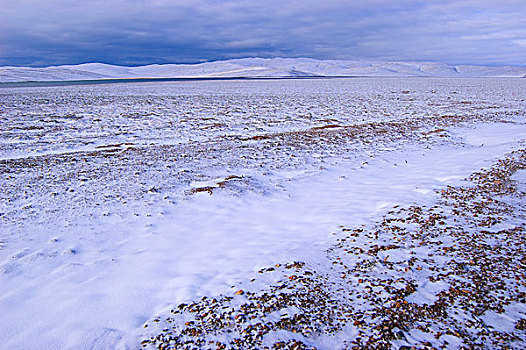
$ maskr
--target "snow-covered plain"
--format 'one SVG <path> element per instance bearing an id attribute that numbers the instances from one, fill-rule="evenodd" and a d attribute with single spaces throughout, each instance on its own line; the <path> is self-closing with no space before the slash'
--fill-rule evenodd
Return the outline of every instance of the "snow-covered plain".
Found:
<path id="1" fill-rule="evenodd" d="M 526 138 L 525 111 L 526 82 L 522 79 L 435 79 L 369 78 L 365 79 L 262 81 L 203 81 L 45 87 L 0 88 L 0 101 L 0 282 L 0 347 L 8 349 L 42 349 L 137 348 L 145 322 L 173 305 L 205 295 L 231 294 L 238 289 L 265 288 L 264 282 L 248 282 L 260 268 L 297 260 L 315 263 L 337 239 L 340 226 L 353 227 L 372 222 L 396 204 L 432 203 L 437 189 L 460 183 L 466 176 L 523 144 Z"/>
<path id="2" fill-rule="evenodd" d="M 264 77 L 269 78 L 292 77 L 332 77 L 336 76 L 387 77 L 526 77 L 526 67 L 516 66 L 489 66 L 457 65 L 435 62 L 396 62 L 374 61 L 320 60 L 306 58 L 244 58 L 194 64 L 158 64 L 134 67 L 118 66 L 100 63 L 87 63 L 76 65 L 53 66 L 41 68 L 0 66 L 0 82 L 49 81 L 150 78 L 216 78 L 239 77 Z"/>

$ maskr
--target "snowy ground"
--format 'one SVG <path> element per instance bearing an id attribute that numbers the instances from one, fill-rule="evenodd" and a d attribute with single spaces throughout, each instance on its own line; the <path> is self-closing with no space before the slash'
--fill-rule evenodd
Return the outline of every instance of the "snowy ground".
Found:
<path id="1" fill-rule="evenodd" d="M 294 261 L 319 262 L 337 241 L 342 226 L 353 227 L 373 223 L 395 205 L 431 203 L 437 198 L 435 190 L 462 183 L 463 178 L 522 145 L 526 136 L 524 119 L 526 83 L 519 79 L 370 79 L 299 81 L 241 81 L 154 83 L 0 89 L 0 184 L 0 339 L 6 339 L 0 346 L 7 349 L 58 348 L 136 348 L 142 337 L 144 323 L 179 303 L 243 289 L 265 289 L 267 281 L 248 282 L 261 268 Z"/>

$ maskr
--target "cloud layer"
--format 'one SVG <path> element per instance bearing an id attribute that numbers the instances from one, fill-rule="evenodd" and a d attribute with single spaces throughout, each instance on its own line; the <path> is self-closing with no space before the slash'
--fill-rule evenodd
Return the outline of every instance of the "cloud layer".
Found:
<path id="1" fill-rule="evenodd" d="M 526 65 L 526 1 L 450 1 L 374 0 L 362 3 L 339 0 L 316 1 L 312 0 L 273 0 L 259 1 L 237 0 L 115 0 L 76 2 L 65 0 L 0 0 L 0 65 L 25 65 L 40 66 L 89 62 L 102 62 L 125 65 L 137 65 L 153 63 L 180 63 L 254 56 L 265 57 L 283 56 L 328 59 L 429 60 L 457 63 Z"/>

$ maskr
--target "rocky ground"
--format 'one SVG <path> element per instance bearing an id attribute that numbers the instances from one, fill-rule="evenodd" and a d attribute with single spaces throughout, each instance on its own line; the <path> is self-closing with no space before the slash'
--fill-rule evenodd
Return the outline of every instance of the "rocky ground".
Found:
<path id="1" fill-rule="evenodd" d="M 138 348 L 141 341 L 148 348 L 349 348 L 458 347 L 506 345 L 522 347 L 524 309 L 520 254 L 523 225 L 523 189 L 514 187 L 510 172 L 524 163 L 522 154 L 474 177 L 467 188 L 447 188 L 435 207 L 398 207 L 375 226 L 370 224 L 396 204 L 427 203 L 435 198 L 433 190 L 452 183 L 519 146 L 524 137 L 525 81 L 517 79 L 354 79 L 153 83 L 72 86 L 3 88 L 0 92 L 0 334 L 6 348 Z"/>
<path id="2" fill-rule="evenodd" d="M 299 262 L 280 264 L 260 270 L 260 275 L 272 274 L 280 280 L 265 290 L 256 292 L 240 289 L 233 295 L 208 297 L 175 306 L 169 314 L 159 316 L 145 324 L 142 348 L 175 349 L 305 349 L 328 348 L 355 349 L 439 349 L 459 348 L 518 349 L 526 347 L 526 280 L 524 176 L 526 165 L 526 149 L 520 149 L 500 160 L 491 168 L 472 174 L 465 186 L 445 188 L 435 206 L 396 207 L 372 227 L 341 227 L 343 235 L 336 245 L 327 251 L 327 260 L 312 266 Z"/>

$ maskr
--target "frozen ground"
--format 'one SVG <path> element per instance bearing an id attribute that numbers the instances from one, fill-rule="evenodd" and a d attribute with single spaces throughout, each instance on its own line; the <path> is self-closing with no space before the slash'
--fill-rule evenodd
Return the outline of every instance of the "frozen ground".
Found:
<path id="1" fill-rule="evenodd" d="M 0 89 L 0 184 L 0 337 L 3 348 L 137 348 L 145 322 L 176 304 L 206 295 L 233 294 L 236 290 L 265 288 L 265 282 L 248 282 L 260 268 L 297 260 L 316 263 L 336 241 L 341 226 L 354 227 L 373 222 L 396 204 L 430 203 L 437 198 L 434 190 L 461 183 L 464 178 L 521 145 L 526 136 L 524 120 L 526 84 L 522 79 L 405 79 L 393 78 L 298 81 L 243 81 L 152 83 Z"/>

